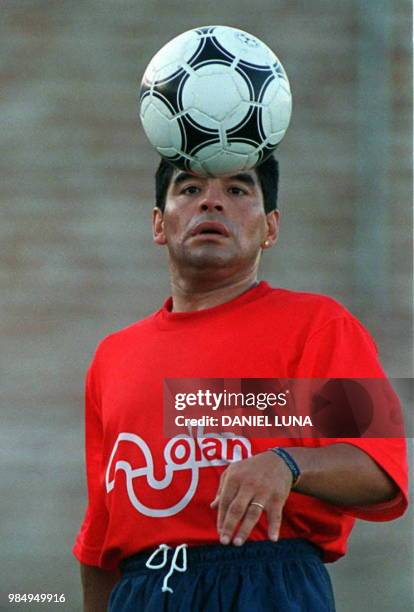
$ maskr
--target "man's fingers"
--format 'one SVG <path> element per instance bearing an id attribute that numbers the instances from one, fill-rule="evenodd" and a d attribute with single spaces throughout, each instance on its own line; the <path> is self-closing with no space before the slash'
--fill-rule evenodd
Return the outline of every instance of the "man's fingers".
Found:
<path id="1" fill-rule="evenodd" d="M 229 507 L 234 501 L 238 492 L 239 485 L 235 481 L 229 480 L 225 480 L 221 490 L 218 502 L 218 507 L 217 528 L 220 536 L 223 526 L 224 520 L 227 515 Z"/>
<path id="2" fill-rule="evenodd" d="M 214 500 L 210 503 L 210 507 L 214 509 L 215 508 L 218 506 L 219 498 L 219 494 L 217 494 Z"/>
<path id="3" fill-rule="evenodd" d="M 219 529 L 221 543 L 225 544 L 229 543 L 237 526 L 246 513 L 250 501 L 252 497 L 251 492 L 244 490 L 243 493 L 239 492 L 233 499 L 228 506 Z"/>
<path id="4" fill-rule="evenodd" d="M 244 543 L 259 520 L 262 514 L 263 510 L 259 505 L 253 504 L 250 502 L 247 507 L 244 517 L 242 521 L 239 529 L 233 541 L 236 546 L 240 546 Z"/>
<path id="5" fill-rule="evenodd" d="M 221 493 L 223 486 L 224 481 L 226 472 L 226 470 L 224 470 L 221 475 L 218 488 L 214 500 L 211 502 L 210 507 L 215 508 L 217 507 L 219 502 Z"/>
<path id="6" fill-rule="evenodd" d="M 279 535 L 280 527 L 282 519 L 282 505 L 277 501 L 272 500 L 267 507 L 268 529 L 268 535 L 270 540 L 274 542 L 278 541 Z"/>

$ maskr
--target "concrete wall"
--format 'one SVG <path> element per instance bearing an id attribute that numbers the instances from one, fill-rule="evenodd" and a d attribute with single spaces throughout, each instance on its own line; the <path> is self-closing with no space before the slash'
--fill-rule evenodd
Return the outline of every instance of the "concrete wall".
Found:
<path id="1" fill-rule="evenodd" d="M 156 158 L 137 123 L 137 88 L 146 64 L 162 44 L 187 28 L 214 23 L 235 25 L 258 35 L 277 51 L 290 77 L 294 100 L 293 122 L 280 149 L 282 232 L 278 248 L 265 254 L 262 275 L 276 285 L 327 293 L 343 301 L 367 325 L 377 339 L 384 364 L 392 376 L 412 376 L 411 295 L 412 281 L 411 258 L 411 8 L 408 0 L 380 0 L 376 21 L 366 20 L 368 1 L 230 0 L 226 2 L 55 0 L 2 0 L 0 20 L 0 107 L 1 243 L 0 284 L 1 326 L 0 397 L 3 416 L 0 447 L 2 471 L 1 490 L 2 592 L 65 592 L 68 603 L 59 609 L 79 610 L 77 567 L 69 552 L 84 506 L 82 410 L 83 375 L 98 339 L 156 309 L 169 292 L 164 253 L 152 246 L 149 229 Z M 350 555 L 334 569 L 339 612 L 364 610 L 369 603 L 380 612 L 407 611 L 412 593 L 409 575 L 411 526 L 409 517 L 393 525 L 365 525 L 353 535 Z M 378 83 L 381 99 L 361 81 L 361 36 L 388 59 Z M 367 198 L 373 207 L 373 172 L 382 167 L 382 184 L 388 200 L 379 226 L 374 208 L 372 216 L 361 215 Z M 373 261 L 382 262 L 377 274 L 369 268 Z M 371 54 L 372 69 L 378 71 L 377 57 Z M 0 610 L 9 610 L 2 593 Z M 357 169 L 363 159 L 366 175 Z M 385 154 L 378 157 L 377 140 Z M 366 110 L 371 95 L 372 113 Z"/>

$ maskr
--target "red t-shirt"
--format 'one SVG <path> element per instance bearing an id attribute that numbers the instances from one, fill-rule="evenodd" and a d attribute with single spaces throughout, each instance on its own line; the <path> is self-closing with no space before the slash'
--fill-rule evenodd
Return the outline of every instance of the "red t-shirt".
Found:
<path id="1" fill-rule="evenodd" d="M 324 550 L 325 561 L 333 561 L 346 552 L 347 540 L 356 517 L 377 521 L 389 520 L 400 516 L 407 507 L 407 473 L 405 440 L 401 439 L 239 439 L 236 443 L 225 439 L 205 440 L 182 436 L 179 441 L 163 438 L 163 378 L 327 378 L 331 377 L 372 378 L 384 376 L 373 341 L 359 322 L 343 307 L 329 297 L 272 288 L 263 280 L 259 285 L 225 304 L 191 313 L 172 313 L 170 297 L 162 309 L 145 319 L 109 336 L 99 346 L 87 374 L 86 395 L 86 455 L 89 504 L 72 552 L 80 562 L 113 570 L 123 558 L 164 543 L 174 546 L 183 543 L 190 545 L 217 544 L 216 513 L 210 506 L 217 490 L 220 476 L 229 461 L 240 459 L 274 446 L 318 446 L 345 441 L 363 449 L 386 471 L 399 487 L 400 494 L 391 502 L 362 508 L 343 508 L 294 491 L 290 494 L 284 508 L 280 538 L 307 538 Z M 251 540 L 267 540 L 267 522 L 264 514 L 250 536 Z"/>

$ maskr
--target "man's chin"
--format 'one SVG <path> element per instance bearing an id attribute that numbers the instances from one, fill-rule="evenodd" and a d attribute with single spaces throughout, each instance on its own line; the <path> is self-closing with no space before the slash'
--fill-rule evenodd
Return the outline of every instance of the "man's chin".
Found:
<path id="1" fill-rule="evenodd" d="M 233 258 L 226 258 L 221 255 L 217 254 L 203 254 L 205 255 L 196 256 L 189 258 L 186 263 L 188 265 L 201 270 L 206 270 L 217 269 L 232 265 L 233 261 Z"/>
<path id="2" fill-rule="evenodd" d="M 185 265 L 200 269 L 208 269 L 221 268 L 227 266 L 231 266 L 235 261 L 234 253 L 230 253 L 222 249 L 214 248 L 209 248 L 206 244 L 203 248 L 195 249 L 188 253 L 186 252 Z"/>

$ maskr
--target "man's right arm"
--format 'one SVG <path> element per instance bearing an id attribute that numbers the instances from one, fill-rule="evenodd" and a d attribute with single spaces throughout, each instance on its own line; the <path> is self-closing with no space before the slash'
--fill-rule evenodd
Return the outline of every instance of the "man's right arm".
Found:
<path id="1" fill-rule="evenodd" d="M 81 564 L 81 575 L 83 590 L 83 608 L 84 612 L 106 612 L 108 604 L 109 596 L 115 584 L 120 577 L 119 571 L 109 571 L 93 566 Z"/>

